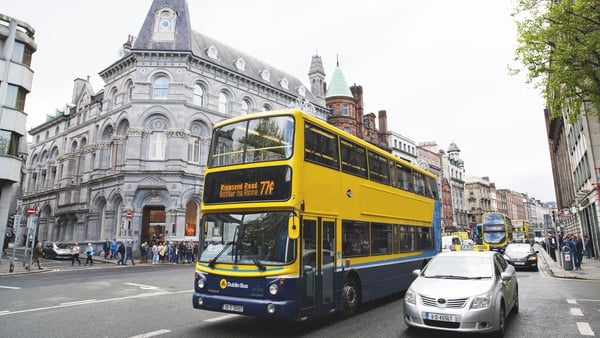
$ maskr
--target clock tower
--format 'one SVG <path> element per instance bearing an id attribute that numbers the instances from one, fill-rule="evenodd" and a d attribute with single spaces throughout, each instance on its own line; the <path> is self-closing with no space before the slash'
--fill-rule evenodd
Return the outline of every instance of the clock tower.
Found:
<path id="1" fill-rule="evenodd" d="M 175 41 L 175 31 L 177 20 L 177 13 L 172 9 L 168 7 L 164 7 L 155 13 L 155 17 L 153 35 L 153 40 L 158 41 Z"/>

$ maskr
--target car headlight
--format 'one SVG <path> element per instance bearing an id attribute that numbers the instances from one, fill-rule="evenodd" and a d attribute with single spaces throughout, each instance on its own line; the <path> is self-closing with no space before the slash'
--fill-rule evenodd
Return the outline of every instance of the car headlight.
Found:
<path id="1" fill-rule="evenodd" d="M 404 296 L 404 299 L 405 303 L 416 304 L 416 294 L 410 287 L 406 292 Z"/>
<path id="2" fill-rule="evenodd" d="M 492 295 L 491 293 L 488 293 L 474 297 L 471 307 L 473 309 L 479 309 L 486 308 L 490 307 L 492 300 Z"/>

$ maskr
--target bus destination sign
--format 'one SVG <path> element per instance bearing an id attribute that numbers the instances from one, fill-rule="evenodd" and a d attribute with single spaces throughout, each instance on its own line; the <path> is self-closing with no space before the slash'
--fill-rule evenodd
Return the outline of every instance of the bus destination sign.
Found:
<path id="1" fill-rule="evenodd" d="M 220 172 L 207 174 L 203 198 L 205 203 L 209 204 L 213 203 L 255 201 L 286 200 L 290 198 L 291 174 L 291 169 L 287 166 L 279 166 L 275 167 L 268 167 L 245 169 Z"/>

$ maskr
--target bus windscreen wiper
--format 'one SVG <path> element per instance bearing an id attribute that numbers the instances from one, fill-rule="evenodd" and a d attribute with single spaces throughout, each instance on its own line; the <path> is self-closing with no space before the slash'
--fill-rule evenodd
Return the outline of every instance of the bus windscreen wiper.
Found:
<path id="1" fill-rule="evenodd" d="M 227 243 L 226 244 L 221 250 L 213 259 L 209 261 L 208 266 L 212 268 L 214 268 L 214 266 L 217 260 L 229 247 L 230 246 L 234 244 L 234 241 L 231 241 Z"/>

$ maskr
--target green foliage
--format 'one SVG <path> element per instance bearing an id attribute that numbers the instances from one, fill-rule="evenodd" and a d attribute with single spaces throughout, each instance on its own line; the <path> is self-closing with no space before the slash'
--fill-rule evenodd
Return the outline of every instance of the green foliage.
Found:
<path id="1" fill-rule="evenodd" d="M 518 45 L 515 52 L 515 60 L 521 63 L 527 71 L 527 81 L 532 84 L 544 94 L 553 118 L 565 114 L 571 122 L 576 121 L 582 113 L 590 115 L 600 115 L 600 2 L 595 0 L 517 0 L 513 16 L 517 21 Z"/>

